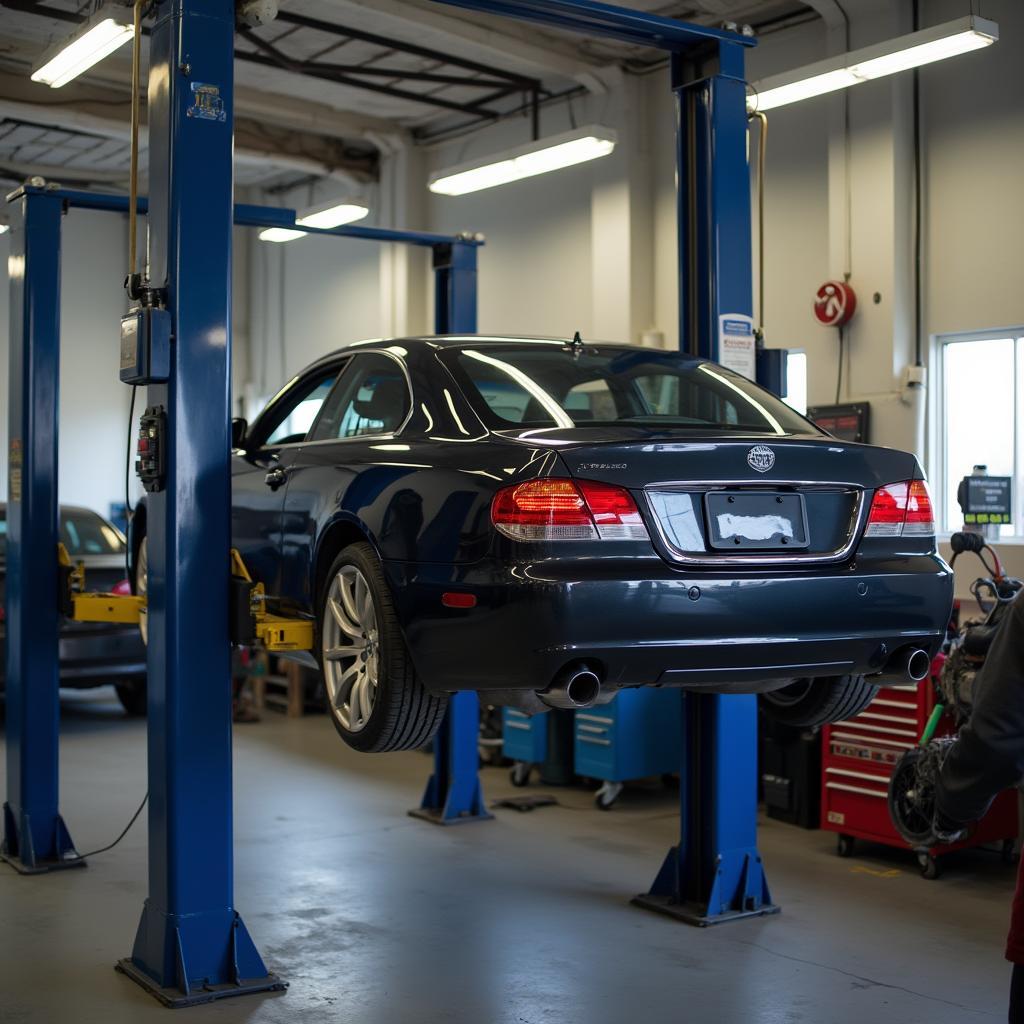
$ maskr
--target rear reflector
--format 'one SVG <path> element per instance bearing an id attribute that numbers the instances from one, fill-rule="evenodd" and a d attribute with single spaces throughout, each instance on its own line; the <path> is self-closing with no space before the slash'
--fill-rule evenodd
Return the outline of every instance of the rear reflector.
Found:
<path id="1" fill-rule="evenodd" d="M 444 592 L 441 597 L 442 605 L 449 608 L 462 609 L 467 609 L 475 607 L 477 603 L 477 599 L 474 594 L 463 592 Z"/>
<path id="2" fill-rule="evenodd" d="M 893 483 L 879 488 L 875 491 L 864 537 L 935 536 L 935 526 L 931 499 L 926 483 L 922 480 Z"/>
<path id="3" fill-rule="evenodd" d="M 648 535 L 634 500 L 625 488 L 598 482 L 548 478 L 503 488 L 494 496 L 491 512 L 492 522 L 501 533 L 515 540 L 647 540 Z"/>

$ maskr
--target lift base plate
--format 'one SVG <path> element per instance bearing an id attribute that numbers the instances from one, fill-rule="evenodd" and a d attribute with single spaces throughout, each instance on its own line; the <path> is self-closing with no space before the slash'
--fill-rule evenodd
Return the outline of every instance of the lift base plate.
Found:
<path id="1" fill-rule="evenodd" d="M 187 994 L 176 988 L 162 987 L 129 958 L 123 958 L 116 963 L 115 970 L 126 975 L 166 1006 L 173 1008 L 186 1007 L 242 995 L 286 990 L 289 985 L 274 974 L 269 974 L 263 978 L 251 979 L 241 979 L 237 984 L 227 983 L 198 988 Z"/>
<path id="2" fill-rule="evenodd" d="M 717 915 L 708 915 L 705 908 L 697 905 L 676 902 L 670 897 L 647 893 L 636 896 L 629 902 L 633 905 L 659 913 L 698 927 L 706 927 L 747 918 L 777 914 L 781 912 L 781 907 L 773 904 L 765 904 L 751 910 L 728 911 Z"/>
<path id="3" fill-rule="evenodd" d="M 83 858 L 69 858 L 65 860 L 40 861 L 32 865 L 25 864 L 16 856 L 0 852 L 0 862 L 6 863 L 20 874 L 27 875 L 33 875 L 74 868 L 83 868 L 87 866 L 87 860 Z"/>

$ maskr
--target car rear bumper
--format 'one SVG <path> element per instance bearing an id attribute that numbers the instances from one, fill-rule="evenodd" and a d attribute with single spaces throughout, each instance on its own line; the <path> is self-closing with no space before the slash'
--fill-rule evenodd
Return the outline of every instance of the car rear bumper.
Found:
<path id="1" fill-rule="evenodd" d="M 71 688 L 86 688 L 120 682 L 126 679 L 145 676 L 147 670 L 146 651 L 136 626 L 117 627 L 76 624 L 62 629 L 59 640 L 60 672 L 60 685 Z M 6 680 L 6 635 L 0 632 L 0 689 L 4 688 Z"/>
<path id="2" fill-rule="evenodd" d="M 610 688 L 650 684 L 737 691 L 771 688 L 771 681 L 801 676 L 878 673 L 897 650 L 913 646 L 935 653 L 944 636 L 952 602 L 952 573 L 937 555 L 914 555 L 824 570 L 777 573 L 679 573 L 659 561 L 591 563 L 576 567 L 553 563 L 514 564 L 482 563 L 455 573 L 446 567 L 385 563 L 414 664 L 428 687 L 435 690 L 544 690 L 565 666 L 586 661 Z M 478 599 L 475 609 L 453 609 L 442 606 L 441 595 L 448 590 L 471 593 Z"/>

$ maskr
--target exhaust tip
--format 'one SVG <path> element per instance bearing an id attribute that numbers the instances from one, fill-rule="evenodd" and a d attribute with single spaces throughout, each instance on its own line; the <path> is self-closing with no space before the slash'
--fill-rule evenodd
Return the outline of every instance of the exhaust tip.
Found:
<path id="1" fill-rule="evenodd" d="M 907 661 L 907 674 L 910 679 L 915 682 L 920 682 L 929 676 L 931 665 L 931 661 L 927 653 L 923 650 L 917 649 L 910 654 Z"/>
<path id="2" fill-rule="evenodd" d="M 599 698 L 601 686 L 600 680 L 596 674 L 588 669 L 581 669 L 572 675 L 567 682 L 565 689 L 565 694 L 569 702 L 577 707 L 589 707 Z"/>

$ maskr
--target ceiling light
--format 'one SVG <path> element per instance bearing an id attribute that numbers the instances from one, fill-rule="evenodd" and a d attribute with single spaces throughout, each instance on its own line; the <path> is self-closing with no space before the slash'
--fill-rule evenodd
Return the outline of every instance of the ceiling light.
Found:
<path id="1" fill-rule="evenodd" d="M 9 225 L 4 223 L 0 223 L 0 236 L 8 231 L 9 231 Z"/>
<path id="2" fill-rule="evenodd" d="M 299 230 L 276 227 L 263 229 L 259 234 L 260 240 L 281 243 L 304 237 L 307 233 Z"/>
<path id="3" fill-rule="evenodd" d="M 323 229 L 329 229 L 358 221 L 369 215 L 369 208 L 361 203 L 347 202 L 338 203 L 336 199 L 306 211 L 296 219 L 296 224 Z"/>
<path id="4" fill-rule="evenodd" d="M 106 4 L 85 22 L 71 37 L 47 52 L 40 67 L 32 73 L 31 80 L 49 85 L 53 88 L 59 88 L 83 73 L 108 55 L 133 38 L 134 32 L 131 9 Z"/>
<path id="5" fill-rule="evenodd" d="M 960 19 L 812 64 L 796 70 L 767 78 L 753 85 L 753 93 L 747 100 L 749 109 L 763 111 L 917 67 L 991 45 L 999 39 L 998 24 L 972 15 Z"/>
<path id="6" fill-rule="evenodd" d="M 536 141 L 486 158 L 448 168 L 431 175 L 428 188 L 434 193 L 451 196 L 462 195 L 578 164 L 608 155 L 613 151 L 617 140 L 614 132 L 609 129 L 593 125 Z"/>

